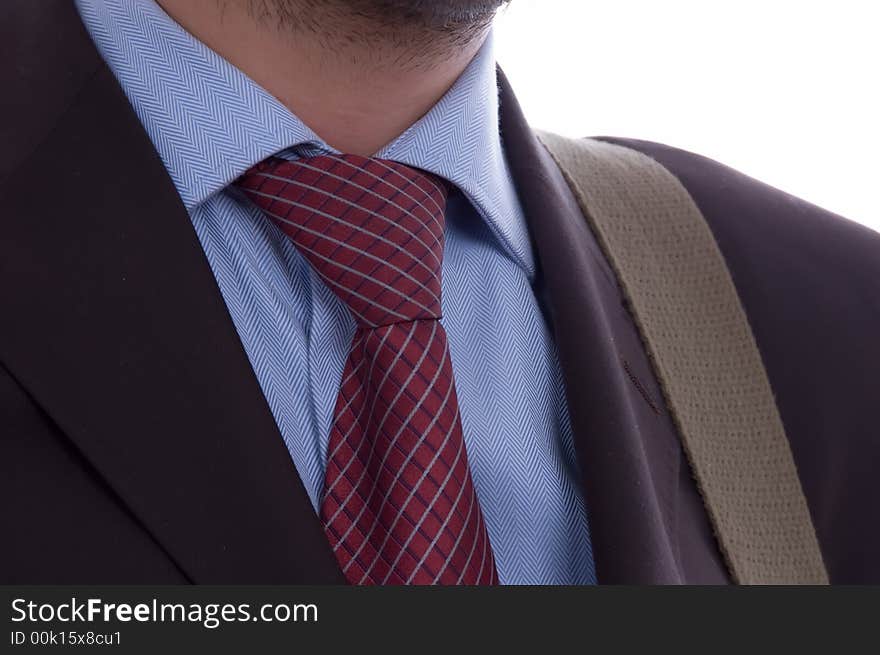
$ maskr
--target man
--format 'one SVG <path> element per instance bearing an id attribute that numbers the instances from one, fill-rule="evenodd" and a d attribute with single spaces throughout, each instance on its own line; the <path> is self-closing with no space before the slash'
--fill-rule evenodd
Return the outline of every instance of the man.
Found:
<path id="1" fill-rule="evenodd" d="M 0 364 L 4 521 L 1 567 L 6 582 L 470 584 L 721 583 L 731 580 L 641 338 L 615 277 L 560 173 L 525 121 L 493 58 L 490 24 L 502 0 L 92 0 L 14 1 L 3 4 L 2 41 L 12 47 L 3 64 L 2 238 Z M 696 155 L 653 143 L 607 139 L 650 155 L 678 177 L 704 213 L 733 277 L 770 377 L 830 579 L 838 583 L 880 581 L 875 377 L 880 368 L 880 238 L 869 231 Z"/>

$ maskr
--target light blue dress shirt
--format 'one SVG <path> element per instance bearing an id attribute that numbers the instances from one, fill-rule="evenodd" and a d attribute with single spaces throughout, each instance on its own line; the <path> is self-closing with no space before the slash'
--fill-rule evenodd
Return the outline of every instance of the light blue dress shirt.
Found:
<path id="1" fill-rule="evenodd" d="M 502 151 L 494 56 L 491 36 L 457 82 L 424 117 L 375 155 L 427 170 L 449 180 L 461 191 L 452 195 L 448 207 L 442 286 L 443 325 L 447 332 L 469 463 L 503 584 L 586 584 L 595 582 L 592 552 L 557 353 L 535 293 L 535 264 L 526 224 Z M 76 0 L 84 23 L 150 136 L 190 216 L 240 338 L 288 450 L 317 511 L 322 491 L 328 438 L 342 372 L 354 331 L 354 323 L 344 305 L 331 293 L 284 235 L 229 184 L 252 165 L 277 152 L 289 158 L 335 151 L 270 94 L 175 23 L 153 0 Z"/>

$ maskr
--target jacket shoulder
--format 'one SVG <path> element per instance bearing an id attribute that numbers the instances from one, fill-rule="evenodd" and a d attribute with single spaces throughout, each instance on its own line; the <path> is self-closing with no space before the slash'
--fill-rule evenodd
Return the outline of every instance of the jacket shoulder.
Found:
<path id="1" fill-rule="evenodd" d="M 4 0 L 0 5 L 0 42 L 5 47 L 0 63 L 0 86 L 3 90 L 3 100 L 0 104 L 0 142 L 4 145 L 0 155 L 0 181 L 6 178 L 49 134 L 53 126 L 69 107 L 79 91 L 93 75 L 102 70 L 103 63 L 83 25 L 74 3 L 69 0 Z"/>
<path id="2" fill-rule="evenodd" d="M 596 137 L 600 140 L 637 150 L 657 161 L 678 178 L 701 210 L 727 259 L 736 258 L 731 250 L 745 248 L 756 256 L 765 250 L 787 251 L 792 266 L 799 260 L 815 269 L 815 254 L 826 264 L 838 264 L 853 273 L 873 273 L 880 276 L 880 234 L 866 227 L 771 186 L 705 156 L 656 142 L 613 137 Z"/>
<path id="3" fill-rule="evenodd" d="M 880 507 L 872 500 L 880 496 L 880 484 L 875 463 L 880 460 L 880 440 L 876 440 L 876 383 L 880 370 L 880 234 L 702 156 L 662 144 L 638 140 L 601 137 L 605 141 L 637 150 L 656 160 L 679 179 L 705 217 L 726 262 L 762 356 L 790 442 L 829 572 L 836 583 L 880 581 L 876 555 L 880 550 Z"/>

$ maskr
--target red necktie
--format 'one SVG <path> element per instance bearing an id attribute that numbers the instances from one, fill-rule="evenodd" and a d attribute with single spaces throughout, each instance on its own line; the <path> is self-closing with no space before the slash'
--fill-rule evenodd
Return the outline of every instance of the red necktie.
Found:
<path id="1" fill-rule="evenodd" d="M 439 321 L 446 193 L 443 183 L 428 174 L 392 161 L 349 155 L 333 155 L 293 161 L 271 158 L 248 171 L 237 183 L 247 196 L 287 234 L 329 287 L 348 306 L 358 325 L 343 374 L 328 445 L 328 462 L 320 512 L 330 544 L 348 580 L 355 584 L 495 584 L 497 577 L 493 554 L 468 465 L 446 335 Z"/>

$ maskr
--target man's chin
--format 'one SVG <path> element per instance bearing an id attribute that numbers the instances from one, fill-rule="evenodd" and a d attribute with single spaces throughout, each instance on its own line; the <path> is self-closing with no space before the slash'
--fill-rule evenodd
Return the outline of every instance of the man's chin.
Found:
<path id="1" fill-rule="evenodd" d="M 503 5 L 508 4 L 511 0 L 257 0 L 268 6 L 275 5 L 280 15 L 291 15 L 307 6 L 316 9 L 337 6 L 361 17 L 385 23 L 403 25 L 407 24 L 415 28 L 453 30 L 457 28 L 477 27 L 486 25 Z"/>

